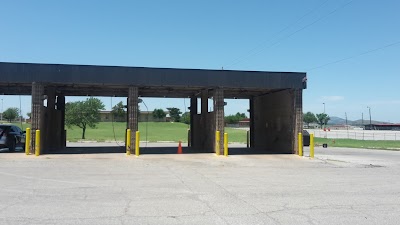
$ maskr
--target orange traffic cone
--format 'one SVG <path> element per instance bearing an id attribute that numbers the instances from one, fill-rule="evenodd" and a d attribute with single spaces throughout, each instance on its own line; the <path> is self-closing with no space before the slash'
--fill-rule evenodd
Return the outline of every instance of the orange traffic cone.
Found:
<path id="1" fill-rule="evenodd" d="M 182 148 L 181 141 L 179 141 L 178 150 L 177 154 L 182 154 Z"/>

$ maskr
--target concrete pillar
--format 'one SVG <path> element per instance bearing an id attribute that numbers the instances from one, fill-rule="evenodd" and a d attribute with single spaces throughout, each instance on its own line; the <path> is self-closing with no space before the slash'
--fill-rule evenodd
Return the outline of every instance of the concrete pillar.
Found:
<path id="1" fill-rule="evenodd" d="M 220 147 L 220 151 L 221 155 L 223 153 L 224 133 L 224 100 L 223 89 L 218 88 L 214 90 L 213 98 L 214 116 L 214 131 L 212 135 L 214 136 L 213 140 L 213 149 L 215 149 L 215 131 L 220 131 L 220 141 L 219 145 Z"/>
<path id="2" fill-rule="evenodd" d="M 199 139 L 198 140 L 194 140 L 194 143 L 198 143 L 198 147 L 203 151 L 207 151 L 211 150 L 210 146 L 209 146 L 212 140 L 211 141 L 208 132 L 209 134 L 209 129 L 210 125 L 208 109 L 208 94 L 209 96 L 208 90 L 202 90 L 201 93 L 201 112 L 199 124 L 201 125 L 197 128 L 195 128 L 196 130 L 196 134 L 195 138 Z"/>
<path id="3" fill-rule="evenodd" d="M 37 129 L 41 129 L 41 121 L 43 109 L 43 100 L 44 88 L 43 84 L 34 82 L 33 84 L 32 82 L 32 92 L 31 96 L 32 98 L 31 123 L 31 133 L 32 131 L 31 138 L 31 153 L 34 154 L 35 138 L 35 133 Z"/>
<path id="4" fill-rule="evenodd" d="M 56 98 L 55 87 L 48 87 L 46 88 L 45 89 L 45 93 L 47 97 L 47 107 L 45 107 L 43 113 L 44 115 L 41 122 L 42 124 L 41 133 L 42 151 L 43 153 L 47 153 L 51 150 L 53 150 L 57 148 L 57 140 L 61 134 L 59 132 L 59 124 L 57 120 L 57 112 L 55 107 L 56 103 Z"/>
<path id="5" fill-rule="evenodd" d="M 296 152 L 295 148 L 297 140 L 297 133 L 298 127 L 302 121 L 298 121 L 302 115 L 299 117 L 298 113 L 301 112 L 301 103 L 295 98 L 301 98 L 301 96 L 296 97 L 295 90 L 289 89 L 267 94 L 262 96 L 254 97 L 253 106 L 254 121 L 253 134 L 254 147 L 267 153 L 294 153 Z M 294 111 L 296 107 L 298 111 Z"/>
<path id="6" fill-rule="evenodd" d="M 135 134 L 138 129 L 138 87 L 129 87 L 128 94 L 128 121 L 128 129 L 131 129 L 131 146 L 134 146 L 135 142 Z M 134 151 L 134 147 L 131 147 L 131 152 L 133 155 Z"/>
<path id="7" fill-rule="evenodd" d="M 197 116 L 198 106 L 198 101 L 197 97 L 191 97 L 190 102 L 190 138 L 191 142 L 190 143 L 190 147 L 193 147 L 193 141 L 196 137 L 195 136 L 196 130 L 195 123 L 196 125 L 195 118 L 196 114 Z"/>
<path id="8" fill-rule="evenodd" d="M 295 124 L 295 127 L 293 132 L 293 136 L 296 137 L 292 147 L 293 149 L 293 153 L 299 154 L 298 153 L 298 133 L 302 133 L 303 127 L 303 119 L 302 100 L 302 89 L 298 89 L 293 91 L 294 97 L 293 95 L 294 101 L 294 113 L 295 113 L 294 117 L 293 124 Z"/>

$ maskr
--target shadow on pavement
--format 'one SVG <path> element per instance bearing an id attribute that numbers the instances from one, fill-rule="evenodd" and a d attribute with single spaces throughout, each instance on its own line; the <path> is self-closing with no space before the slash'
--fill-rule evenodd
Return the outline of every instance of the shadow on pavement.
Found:
<path id="1" fill-rule="evenodd" d="M 0 148 L 0 153 L 23 153 L 25 152 L 24 149 L 20 148 L 17 147 L 15 150 L 16 151 L 12 151 L 10 152 L 8 148 Z"/>
<path id="2" fill-rule="evenodd" d="M 94 154 L 115 153 L 125 153 L 125 146 L 118 146 L 106 147 L 102 146 L 100 147 L 68 147 L 64 149 L 55 151 L 48 152 L 47 154 Z M 260 154 L 258 155 L 264 154 L 262 155 L 269 154 L 293 154 L 291 153 L 287 153 L 266 151 L 261 149 L 237 148 L 229 148 L 229 155 L 255 155 Z M 177 147 L 140 147 L 140 154 L 177 154 Z M 182 147 L 182 153 L 185 154 L 214 153 L 213 152 L 196 149 L 192 149 L 188 147 Z"/>
<path id="3" fill-rule="evenodd" d="M 275 154 L 293 154 L 288 152 L 287 153 L 283 153 L 279 151 L 268 151 L 264 149 L 247 148 L 243 147 L 245 148 L 229 148 L 229 155 L 258 155 Z"/>

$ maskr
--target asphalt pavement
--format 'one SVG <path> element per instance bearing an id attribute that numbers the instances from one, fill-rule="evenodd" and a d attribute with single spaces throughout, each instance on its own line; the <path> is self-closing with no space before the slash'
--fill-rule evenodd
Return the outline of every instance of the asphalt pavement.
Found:
<path id="1" fill-rule="evenodd" d="M 36 157 L 31 155 L 27 156 L 20 152 L 12 153 L 0 151 L 0 224 L 177 224 L 398 224 L 400 220 L 400 152 L 394 151 L 336 148 L 316 148 L 315 159 L 293 155 L 236 155 L 225 157 L 208 153 L 186 154 L 145 154 L 138 156 L 127 156 L 123 153 L 73 154 L 55 154 Z M 170 147 L 175 147 L 176 143 L 169 143 Z M 103 144 L 96 144 L 99 148 Z M 309 155 L 306 148 L 305 155 Z"/>

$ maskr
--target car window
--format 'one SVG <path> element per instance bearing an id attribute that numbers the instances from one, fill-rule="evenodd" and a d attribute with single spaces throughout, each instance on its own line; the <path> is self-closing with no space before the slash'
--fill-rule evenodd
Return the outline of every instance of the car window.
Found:
<path id="1" fill-rule="evenodd" d="M 17 128 L 17 132 L 20 133 L 22 133 L 22 129 L 18 127 L 15 128 Z"/>
<path id="2" fill-rule="evenodd" d="M 17 133 L 21 133 L 20 129 L 18 128 L 20 127 L 13 126 L 12 128 L 11 126 L 11 131 Z"/>
<path id="3" fill-rule="evenodd" d="M 4 132 L 2 131 L 9 132 L 9 130 L 10 130 L 8 126 L 1 126 L 0 129 L 0 133 Z"/>

